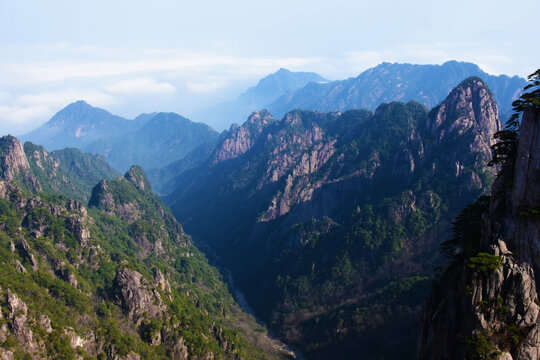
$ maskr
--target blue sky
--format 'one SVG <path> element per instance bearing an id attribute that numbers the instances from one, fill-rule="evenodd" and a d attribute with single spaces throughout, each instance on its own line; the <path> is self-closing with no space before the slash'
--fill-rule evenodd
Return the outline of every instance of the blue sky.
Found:
<path id="1" fill-rule="evenodd" d="M 125 117 L 135 117 L 139 112 L 173 111 L 187 116 L 204 107 L 235 97 L 262 77 L 282 67 L 295 71 L 315 71 L 330 79 L 341 79 L 357 75 L 362 71 L 381 62 L 438 63 L 453 59 L 477 63 L 488 73 L 526 76 L 539 66 L 540 48 L 534 39 L 540 38 L 537 15 L 540 11 L 540 1 L 473 1 L 381 0 L 377 1 L 257 0 L 209 1 L 71 0 L 0 0 L 0 133 L 24 133 L 46 121 L 58 110 L 74 100 L 81 99 Z"/>

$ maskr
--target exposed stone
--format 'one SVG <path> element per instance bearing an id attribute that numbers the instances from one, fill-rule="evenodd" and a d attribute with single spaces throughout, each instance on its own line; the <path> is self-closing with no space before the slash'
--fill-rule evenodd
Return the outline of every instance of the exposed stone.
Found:
<path id="1" fill-rule="evenodd" d="M 152 291 L 149 282 L 139 273 L 124 267 L 120 267 L 117 272 L 116 277 L 116 283 L 119 289 L 119 295 L 123 306 L 127 313 L 130 320 L 138 326 L 144 319 L 144 317 L 153 318 L 160 318 L 167 309 L 158 292 Z"/>
<path id="2" fill-rule="evenodd" d="M 47 333 L 51 333 L 53 331 L 50 318 L 46 315 L 45 314 L 41 314 L 39 318 L 39 322 L 41 326 Z"/>
<path id="3" fill-rule="evenodd" d="M 24 251 L 26 256 L 28 257 L 32 264 L 32 269 L 34 272 L 38 271 L 39 266 L 38 263 L 30 249 L 29 245 L 28 244 L 24 238 L 21 238 L 21 245 Z"/>
<path id="4" fill-rule="evenodd" d="M 0 144 L 3 150 L 0 156 L 0 168 L 2 177 L 7 180 L 13 180 L 17 174 L 27 171 L 30 169 L 29 163 L 24 151 L 23 147 L 18 139 L 9 135 L 0 138 Z"/>
<path id="5" fill-rule="evenodd" d="M 171 293 L 171 288 L 169 283 L 168 281 L 163 274 L 159 269 L 155 269 L 155 277 L 154 282 L 155 286 L 157 286 L 163 291 L 167 293 Z"/>
<path id="6" fill-rule="evenodd" d="M 466 340 L 482 335 L 492 346 L 491 353 L 498 351 L 502 354 L 498 359 L 537 359 L 540 352 L 540 307 L 538 286 L 540 277 L 540 220 L 532 210 L 540 208 L 540 111 L 528 108 L 523 115 L 517 157 L 513 172 L 508 169 L 493 183 L 490 209 L 482 233 L 482 251 L 501 257 L 502 266 L 492 273 L 480 276 L 464 265 L 458 289 L 442 288 L 443 293 L 432 295 L 423 309 L 419 340 L 419 359 L 457 359 L 466 357 Z M 507 186 L 510 180 L 515 186 Z"/>
<path id="7" fill-rule="evenodd" d="M 171 360 L 186 360 L 189 358 L 189 354 L 187 346 L 184 344 L 184 340 L 183 338 L 179 338 L 175 343 L 172 349 L 170 356 L 171 356 Z"/>
<path id="8" fill-rule="evenodd" d="M 15 360 L 14 354 L 12 351 L 3 349 L 0 349 L 0 359 L 3 360 Z"/>
<path id="9" fill-rule="evenodd" d="M 266 111 L 252 113 L 244 125 L 240 127 L 231 128 L 226 138 L 223 140 L 221 145 L 216 152 L 214 156 L 214 163 L 216 163 L 236 158 L 245 153 L 251 148 L 254 142 L 261 133 L 265 126 L 274 121 L 272 115 Z"/>
<path id="10" fill-rule="evenodd" d="M 29 352 L 33 352 L 37 350 L 37 345 L 34 341 L 32 331 L 28 325 L 27 310 L 26 304 L 15 294 L 8 289 L 7 294 L 7 305 L 10 312 L 9 318 L 11 321 L 11 328 L 14 335 L 23 349 Z"/>

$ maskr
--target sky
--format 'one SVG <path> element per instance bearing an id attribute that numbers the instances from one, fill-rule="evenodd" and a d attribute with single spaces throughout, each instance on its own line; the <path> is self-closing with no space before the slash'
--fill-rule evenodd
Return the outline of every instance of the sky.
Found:
<path id="1" fill-rule="evenodd" d="M 30 131 L 47 121 L 59 110 L 74 101 L 82 99 L 94 106 L 105 108 L 115 114 L 130 118 L 144 112 L 171 111 L 187 116 L 206 107 L 234 98 L 265 76 L 283 67 L 293 71 L 314 71 L 329 79 L 336 80 L 356 76 L 361 72 L 384 61 L 423 64 L 441 64 L 449 59 L 477 63 L 487 73 L 526 76 L 539 68 L 540 48 L 535 40 L 540 38 L 537 16 L 540 11 L 540 0 L 509 1 L 459 0 L 448 1 L 426 0 L 334 0 L 330 1 L 308 0 L 154 0 L 150 1 L 134 0 L 0 0 L 0 135 L 9 133 L 17 135 Z"/>

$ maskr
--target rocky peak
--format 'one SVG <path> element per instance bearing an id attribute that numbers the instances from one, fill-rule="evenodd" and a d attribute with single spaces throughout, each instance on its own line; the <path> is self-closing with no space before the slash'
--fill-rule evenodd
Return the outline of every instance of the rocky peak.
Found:
<path id="1" fill-rule="evenodd" d="M 143 193 L 152 191 L 150 183 L 147 178 L 145 174 L 143 169 L 138 165 L 134 165 L 128 170 L 124 176 L 127 180 L 135 186 L 139 191 Z"/>
<path id="2" fill-rule="evenodd" d="M 475 128 L 492 144 L 493 135 L 498 131 L 502 129 L 502 125 L 499 119 L 497 104 L 491 92 L 483 81 L 477 77 L 469 77 L 456 87 L 448 96 L 439 107 L 435 108 L 430 114 L 428 122 L 428 129 L 434 134 L 439 134 L 439 140 L 441 141 L 452 134 L 461 135 L 470 129 Z"/>
<path id="3" fill-rule="evenodd" d="M 18 139 L 10 135 L 0 138 L 0 169 L 2 177 L 8 180 L 12 180 L 16 174 L 26 171 L 30 169 L 29 163 L 24 151 L 23 147 Z"/>
<path id="4" fill-rule="evenodd" d="M 242 126 L 238 127 L 231 127 L 231 129 L 217 150 L 214 156 L 214 164 L 231 159 L 236 158 L 245 153 L 251 148 L 258 137 L 266 126 L 274 121 L 273 116 L 266 109 L 259 112 L 253 112 Z"/>
<path id="5" fill-rule="evenodd" d="M 419 338 L 419 359 L 472 358 L 537 359 L 540 351 L 540 305 L 539 301 L 540 255 L 540 220 L 538 216 L 540 205 L 540 112 L 537 108 L 528 108 L 523 113 L 516 159 L 513 171 L 504 171 L 495 181 L 492 188 L 489 214 L 484 214 L 480 250 L 476 259 L 490 259 L 495 266 L 483 272 L 471 265 L 473 258 L 466 259 L 460 270 L 458 286 L 447 284 L 429 299 L 423 310 Z"/>
<path id="6" fill-rule="evenodd" d="M 252 113 L 244 124 L 243 126 L 249 128 L 250 131 L 254 133 L 261 133 L 264 127 L 269 124 L 275 122 L 275 120 L 272 115 L 268 110 L 262 110 L 257 112 L 257 111 Z"/>

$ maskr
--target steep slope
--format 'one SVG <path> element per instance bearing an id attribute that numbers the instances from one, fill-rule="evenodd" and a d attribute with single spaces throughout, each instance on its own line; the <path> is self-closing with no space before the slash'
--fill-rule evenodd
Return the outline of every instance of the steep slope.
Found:
<path id="1" fill-rule="evenodd" d="M 193 114 L 193 118 L 199 121 L 207 123 L 219 130 L 227 130 L 232 123 L 239 123 L 245 120 L 246 117 L 255 110 L 263 108 L 267 105 L 272 103 L 281 96 L 288 94 L 304 86 L 310 82 L 324 82 L 328 81 L 316 73 L 308 72 L 293 72 L 282 68 L 260 80 L 256 86 L 250 88 L 236 99 L 232 101 L 223 103 L 197 113 Z"/>
<path id="2" fill-rule="evenodd" d="M 2 261 L 0 265 L 0 356 L 7 359 L 20 358 L 47 359 L 133 359 L 282 358 L 287 355 L 277 344 L 264 336 L 264 330 L 238 308 L 216 270 L 211 267 L 183 231 L 170 212 L 153 193 L 141 167 L 133 167 L 122 178 L 102 181 L 94 187 L 88 207 L 77 201 L 44 193 L 35 194 L 26 190 L 18 180 L 29 167 L 20 143 L 11 140 L 11 147 L 1 146 L 5 178 L 0 181 L 0 250 Z"/>
<path id="3" fill-rule="evenodd" d="M 129 132 L 141 127 L 148 118 L 148 115 L 144 114 L 134 120 L 128 120 L 110 113 L 102 109 L 96 108 L 81 100 L 67 106 L 56 114 L 48 122 L 31 132 L 21 136 L 23 142 L 29 141 L 44 146 L 48 151 L 70 147 L 75 147 L 80 149 L 92 142 L 103 137 L 112 134 L 118 135 Z"/>
<path id="4" fill-rule="evenodd" d="M 219 135 L 207 125 L 200 123 L 195 123 L 179 115 L 172 113 L 157 113 L 138 130 L 118 136 L 108 136 L 94 142 L 85 147 L 85 151 L 102 155 L 108 160 L 111 165 L 120 170 L 126 170 L 133 164 L 138 164 L 145 169 L 160 168 L 179 160 L 192 150 L 206 143 L 214 143 Z"/>
<path id="5" fill-rule="evenodd" d="M 176 216 L 196 240 L 206 244 L 220 257 L 215 259 L 228 268 L 250 303 L 282 338 L 301 347 L 308 358 L 374 358 L 414 358 L 416 350 L 416 332 L 419 310 L 428 293 L 432 266 L 436 259 L 439 239 L 448 233 L 450 226 L 448 219 L 455 215 L 468 203 L 484 192 L 491 183 L 492 172 L 483 166 L 490 158 L 493 133 L 501 129 L 495 100 L 484 82 L 477 78 L 469 78 L 457 86 L 442 104 L 428 112 L 426 108 L 416 102 L 381 104 L 375 112 L 356 110 L 343 113 L 291 112 L 278 122 L 266 111 L 252 114 L 246 123 L 224 134 L 217 148 L 207 161 L 188 170 L 175 180 L 177 188 L 166 199 Z"/>
<path id="6" fill-rule="evenodd" d="M 511 110 L 511 104 L 526 83 L 525 79 L 515 76 L 511 78 L 505 75 L 497 76 L 489 75 L 481 70 L 477 65 L 463 62 L 450 61 L 440 65 L 419 65 L 391 63 L 383 63 L 362 73 L 356 78 L 326 83 L 309 83 L 303 88 L 293 93 L 282 96 L 272 104 L 266 107 L 275 114 L 280 116 L 289 111 L 297 108 L 321 111 L 343 111 L 356 108 L 363 108 L 373 110 L 382 102 L 415 100 L 429 107 L 433 107 L 441 102 L 452 89 L 464 79 L 470 76 L 477 76 L 483 79 L 494 93 L 502 118 L 507 118 Z"/>
<path id="7" fill-rule="evenodd" d="M 0 177 L 6 180 L 18 180 L 25 189 L 31 191 L 43 191 L 53 194 L 62 194 L 78 200 L 87 200 L 94 185 L 103 178 L 110 179 L 121 175 L 111 167 L 104 159 L 98 156 L 83 153 L 76 149 L 65 149 L 48 153 L 43 147 L 27 142 L 23 147 L 17 138 L 10 136 L 0 137 L 0 156 L 2 173 Z"/>
<path id="8" fill-rule="evenodd" d="M 443 249 L 452 261 L 441 277 L 439 283 L 423 309 L 419 340 L 419 359 L 537 359 L 540 349 L 540 311 L 538 280 L 540 275 L 539 242 L 540 222 L 538 218 L 540 199 L 539 187 L 540 148 L 540 69 L 534 76 L 536 87 L 528 96 L 522 96 L 523 102 L 517 105 L 523 110 L 518 143 L 515 130 L 506 130 L 499 138 L 504 144 L 496 153 L 502 156 L 502 169 L 491 190 L 491 198 L 484 198 L 469 206 L 455 221 L 453 238 L 445 243 Z"/>

